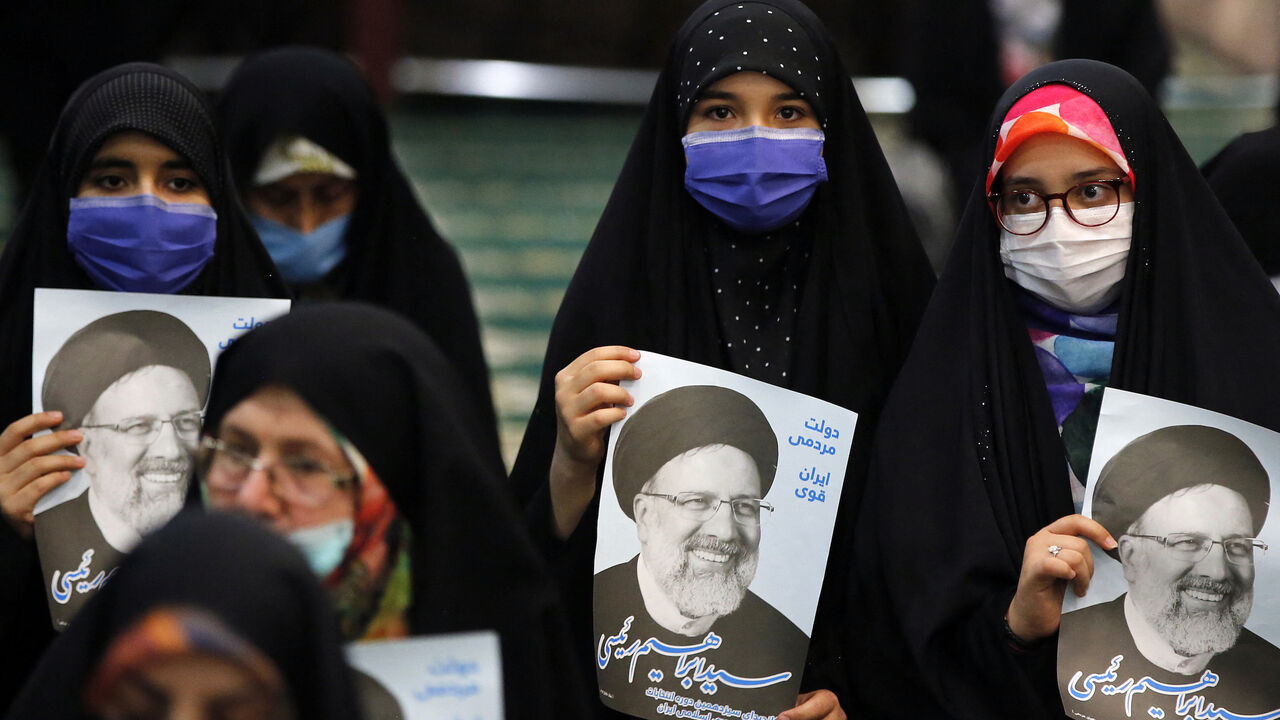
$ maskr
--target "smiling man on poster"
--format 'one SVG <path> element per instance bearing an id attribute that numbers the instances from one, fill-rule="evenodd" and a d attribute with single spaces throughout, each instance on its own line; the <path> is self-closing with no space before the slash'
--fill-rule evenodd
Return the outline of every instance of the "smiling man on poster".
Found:
<path id="1" fill-rule="evenodd" d="M 1164 710 L 1164 717 L 1183 717 L 1177 707 L 1179 695 L 1186 707 L 1205 709 L 1209 703 L 1226 712 L 1251 715 L 1280 709 L 1280 650 L 1243 627 L 1254 606 L 1255 561 L 1268 547 L 1257 537 L 1266 518 L 1271 493 L 1268 474 L 1248 446 L 1229 432 L 1206 426 L 1185 425 L 1162 428 L 1133 440 L 1109 460 L 1095 484 L 1092 515 L 1118 540 L 1117 554 L 1129 591 L 1115 600 L 1065 614 L 1060 645 L 1060 676 L 1069 682 L 1075 676 L 1066 709 L 1098 718 L 1148 717 L 1150 708 Z M 1088 682 L 1088 676 L 1107 673 L 1117 655 L 1121 657 L 1113 680 Z M 1133 692 L 1104 693 L 1098 690 L 1104 684 L 1122 686 L 1129 679 Z"/>
<path id="2" fill-rule="evenodd" d="M 64 413 L 64 427 L 81 429 L 83 439 L 74 450 L 86 460 L 83 470 L 87 490 L 36 515 L 36 539 L 53 602 L 66 608 L 68 617 L 101 582 L 97 580 L 146 534 L 168 521 L 182 507 L 201 425 L 201 413 L 210 382 L 210 362 L 206 348 L 189 327 L 171 315 L 151 310 L 134 310 L 100 317 L 74 333 L 49 361 L 42 388 L 42 407 Z"/>
<path id="3" fill-rule="evenodd" d="M 777 473 L 778 441 L 765 415 L 742 393 L 715 386 L 685 386 L 659 394 L 637 409 L 622 427 L 613 454 L 613 483 L 621 511 L 634 521 L 641 550 L 633 559 L 600 572 L 595 576 L 595 620 L 600 692 L 616 709 L 651 717 L 662 693 L 647 694 L 652 687 L 743 711 L 762 706 L 773 693 L 793 700 L 809 638 L 785 616 L 748 589 L 756 574 L 763 524 L 774 509 L 765 499 Z"/>

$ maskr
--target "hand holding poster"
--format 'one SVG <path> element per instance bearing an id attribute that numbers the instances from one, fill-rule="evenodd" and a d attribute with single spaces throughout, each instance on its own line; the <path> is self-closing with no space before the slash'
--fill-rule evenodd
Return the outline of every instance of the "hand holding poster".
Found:
<path id="1" fill-rule="evenodd" d="M 855 413 L 826 402 L 724 371 L 643 351 L 641 380 L 624 383 L 636 403 L 611 431 L 601 493 L 595 566 L 594 632 L 600 696 L 606 705 L 638 717 L 769 718 L 795 705 L 857 417 Z"/>
<path id="2" fill-rule="evenodd" d="M 1110 389 L 1104 394 L 1089 474 L 1084 513 L 1104 526 L 1119 544 L 1110 554 L 1093 547 L 1094 576 L 1084 599 L 1067 594 L 1058 642 L 1058 678 L 1064 706 L 1070 716 L 1103 720 L 1162 718 L 1280 718 L 1280 608 L 1276 600 L 1280 593 L 1280 533 L 1274 519 L 1268 522 L 1269 503 L 1280 481 L 1280 434 L 1228 416 L 1156 398 Z"/>
<path id="3" fill-rule="evenodd" d="M 84 468 L 42 498 L 35 507 L 35 536 L 55 628 L 63 629 L 77 610 L 110 576 L 123 554 L 132 549 L 142 535 L 160 526 L 178 512 L 184 501 L 216 354 L 237 335 L 289 309 L 288 300 L 159 295 L 40 288 L 35 293 L 32 370 L 33 410 L 57 410 L 63 413 L 62 428 L 79 428 L 84 438 L 71 450 L 84 459 Z"/>
<path id="4" fill-rule="evenodd" d="M 414 637 L 400 640 L 355 643 L 346 648 L 347 661 L 358 672 L 356 681 L 366 720 L 434 720 L 440 718 L 465 718 L 469 720 L 502 720 L 504 714 L 500 643 L 496 632 L 485 631 Z"/>

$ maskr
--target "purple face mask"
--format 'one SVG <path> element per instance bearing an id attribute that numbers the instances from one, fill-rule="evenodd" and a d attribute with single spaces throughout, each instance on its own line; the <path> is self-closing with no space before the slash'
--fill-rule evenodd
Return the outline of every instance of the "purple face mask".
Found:
<path id="1" fill-rule="evenodd" d="M 69 249 L 77 263 L 99 287 L 118 291 L 173 294 L 192 282 L 212 256 L 216 237 L 216 212 L 208 205 L 193 203 L 167 203 L 152 194 L 126 197 L 71 198 L 67 233 Z"/>
<path id="2" fill-rule="evenodd" d="M 796 219 L 809 204 L 818 184 L 827 180 L 826 166 L 821 154 L 825 135 L 820 130 L 808 128 L 777 129 L 757 126 L 732 130 L 689 133 L 682 140 L 687 162 L 685 185 L 690 194 L 705 208 L 739 231 L 750 233 L 768 232 Z"/>

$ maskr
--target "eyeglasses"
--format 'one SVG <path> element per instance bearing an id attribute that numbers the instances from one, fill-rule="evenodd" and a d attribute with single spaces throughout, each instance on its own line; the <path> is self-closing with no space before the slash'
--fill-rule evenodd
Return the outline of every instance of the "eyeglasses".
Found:
<path id="1" fill-rule="evenodd" d="M 741 525 L 758 526 L 775 510 L 772 505 L 757 498 L 738 498 L 731 500 L 725 500 L 707 493 L 685 492 L 674 495 L 642 492 L 639 495 L 661 498 L 673 503 L 682 514 L 689 519 L 698 522 L 706 522 L 715 516 L 722 504 L 730 504 L 733 519 Z"/>
<path id="2" fill-rule="evenodd" d="M 198 451 L 197 473 L 203 483 L 211 490 L 228 493 L 238 493 L 245 484 L 251 471 L 265 470 L 272 492 L 287 503 L 305 507 L 319 507 L 333 498 L 338 491 L 354 482 L 355 473 L 332 470 L 319 460 L 300 454 L 282 456 L 273 463 L 265 463 L 250 450 L 237 447 L 217 438 L 207 436 L 201 439 Z"/>
<path id="3" fill-rule="evenodd" d="M 141 445 L 149 445 L 157 439 L 164 425 L 170 424 L 179 438 L 189 444 L 194 443 L 202 427 L 203 413 L 198 410 L 175 415 L 169 418 L 161 418 L 153 416 L 140 416 L 127 418 L 113 424 L 80 425 L 80 429 L 108 429 L 123 435 L 132 442 Z"/>
<path id="4" fill-rule="evenodd" d="M 1047 194 L 1029 189 L 1015 189 L 991 193 L 987 198 L 990 208 L 1001 227 L 1012 234 L 1022 236 L 1036 234 L 1047 224 L 1049 216 L 1049 202 L 1056 199 L 1061 200 L 1069 218 L 1078 224 L 1087 227 L 1096 227 L 1108 223 L 1117 215 L 1121 201 L 1120 187 L 1129 183 L 1128 177 L 1105 180 L 1091 180 L 1075 185 L 1064 192 Z"/>
<path id="5" fill-rule="evenodd" d="M 1198 562 L 1207 556 L 1214 544 L 1222 545 L 1227 561 L 1239 565 L 1253 565 L 1255 550 L 1261 555 L 1268 549 L 1268 545 L 1255 538 L 1231 538 L 1224 540 L 1216 540 L 1199 533 L 1176 533 L 1164 536 L 1130 534 L 1131 537 L 1155 540 L 1171 550 L 1177 559 L 1190 563 Z"/>

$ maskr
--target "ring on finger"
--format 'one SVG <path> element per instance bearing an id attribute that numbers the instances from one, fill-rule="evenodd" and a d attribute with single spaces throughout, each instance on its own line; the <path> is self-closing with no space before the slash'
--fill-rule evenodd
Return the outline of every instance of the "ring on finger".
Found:
<path id="1" fill-rule="evenodd" d="M 1054 544 L 1049 546 L 1048 551 L 1050 555 L 1056 558 L 1058 556 L 1062 549 L 1059 545 Z"/>

